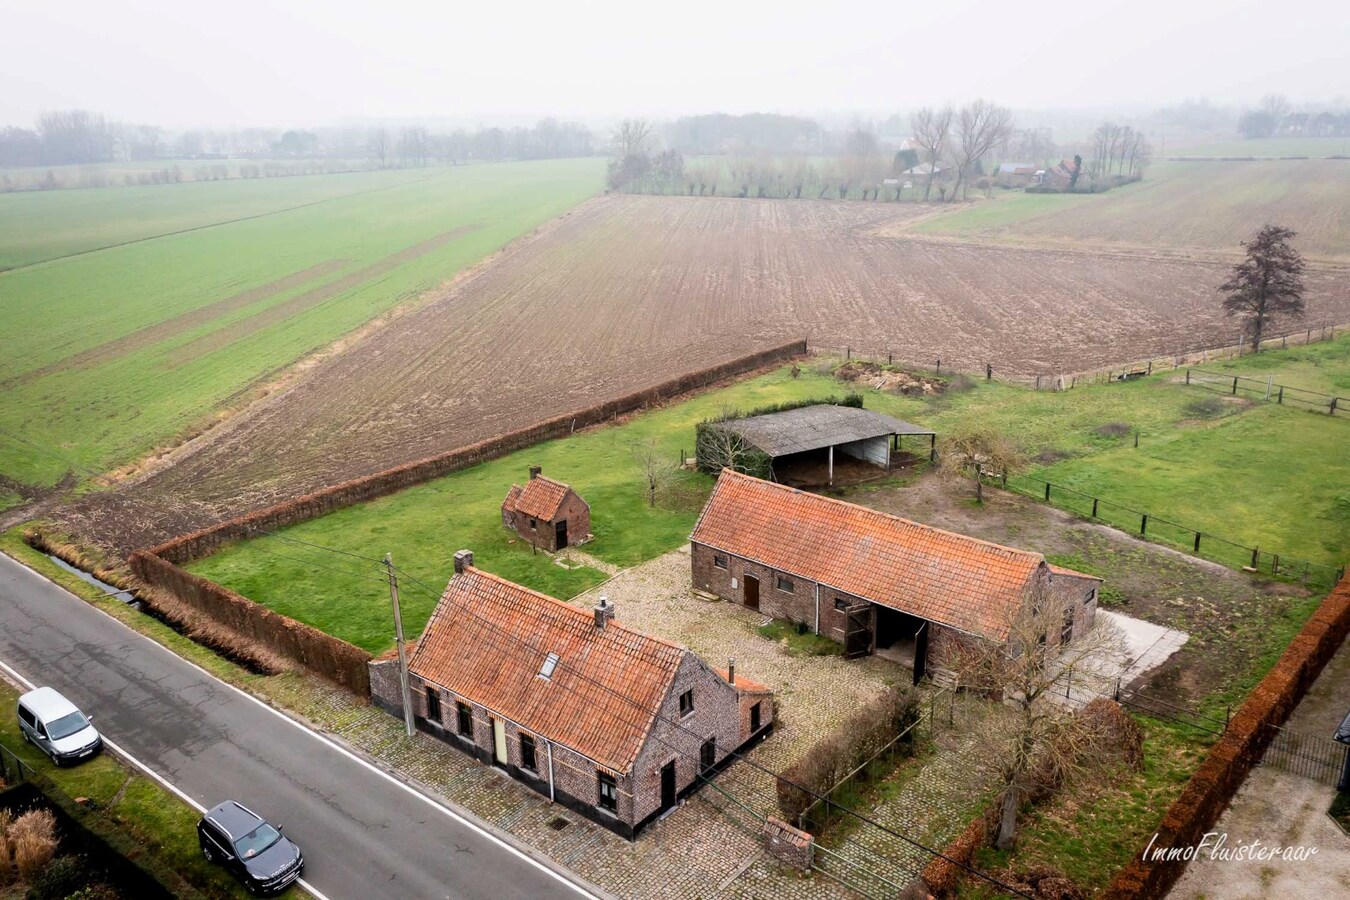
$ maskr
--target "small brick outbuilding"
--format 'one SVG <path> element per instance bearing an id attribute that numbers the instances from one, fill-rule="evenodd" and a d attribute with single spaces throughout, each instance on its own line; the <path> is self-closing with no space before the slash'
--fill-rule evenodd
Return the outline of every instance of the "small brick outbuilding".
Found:
<path id="1" fill-rule="evenodd" d="M 502 770 L 553 800 L 630 839 L 734 758 L 731 753 L 766 736 L 773 724 L 773 694 L 765 687 L 730 672 L 718 672 L 685 647 L 629 628 L 613 620 L 614 607 L 605 603 L 586 611 L 472 567 L 472 553 L 461 551 L 455 555 L 455 571 L 408 663 L 414 722 L 421 729 Z M 397 659 L 371 662 L 372 703 L 402 716 Z"/>
<path id="2" fill-rule="evenodd" d="M 504 525 L 535 546 L 548 551 L 556 551 L 584 543 L 590 539 L 590 507 L 569 485 L 543 476 L 539 466 L 529 468 L 529 479 L 524 486 L 513 484 L 504 501 L 501 510 Z"/>

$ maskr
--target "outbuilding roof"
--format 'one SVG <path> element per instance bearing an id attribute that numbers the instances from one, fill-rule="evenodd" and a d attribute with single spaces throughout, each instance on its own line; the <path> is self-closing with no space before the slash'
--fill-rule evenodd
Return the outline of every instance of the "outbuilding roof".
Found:
<path id="1" fill-rule="evenodd" d="M 716 423 L 716 427 L 738 434 L 747 442 L 772 457 L 777 457 L 846 443 L 895 434 L 934 434 L 931 430 L 865 409 L 827 404 L 819 404 L 786 411 Z"/>
<path id="2" fill-rule="evenodd" d="M 613 621 L 598 629 L 593 614 L 470 566 L 451 579 L 412 655 L 410 672 L 480 706 L 532 733 L 576 751 L 614 772 L 624 774 L 631 769 L 687 650 L 679 645 L 636 631 Z M 551 654 L 558 657 L 547 677 L 542 673 Z"/>
<path id="3" fill-rule="evenodd" d="M 1012 548 L 931 527 L 854 504 L 809 493 L 724 469 L 691 537 L 693 541 L 937 623 L 999 641 L 1005 640 L 1011 623 L 1040 571 L 1054 578 L 1041 554 Z M 1066 575 L 1088 578 L 1070 570 L 1058 569 Z"/>
<path id="4" fill-rule="evenodd" d="M 519 511 L 532 518 L 549 521 L 556 517 L 563 502 L 571 488 L 566 484 L 541 475 L 535 475 L 522 486 L 513 484 L 504 502 L 504 507 L 510 511 Z"/>

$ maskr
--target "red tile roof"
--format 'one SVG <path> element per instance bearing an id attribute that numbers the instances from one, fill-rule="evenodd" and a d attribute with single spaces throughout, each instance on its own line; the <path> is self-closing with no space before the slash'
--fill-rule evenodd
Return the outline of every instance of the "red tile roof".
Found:
<path id="1" fill-rule="evenodd" d="M 471 567 L 452 578 L 420 639 L 409 666 L 412 673 L 562 746 L 566 746 L 621 774 L 629 771 L 671 686 L 686 648 L 630 629 L 614 621 L 598 630 L 592 613 Z M 550 652 L 561 658 L 550 679 L 540 678 L 540 670 Z"/>
<path id="2" fill-rule="evenodd" d="M 739 692 L 743 693 L 766 694 L 771 694 L 772 690 L 768 687 L 760 683 L 746 678 L 742 675 L 737 674 L 734 686 Z M 715 668 L 712 670 L 725 681 L 728 679 L 728 670 Z"/>
<path id="3" fill-rule="evenodd" d="M 724 469 L 692 535 L 691 540 L 886 606 L 973 634 L 1002 641 L 1035 576 L 1045 564 L 1042 554 L 1010 548 L 928 526 L 860 506 L 808 493 Z"/>
<path id="4" fill-rule="evenodd" d="M 1103 582 L 1105 580 L 1097 576 L 1090 575 L 1070 569 L 1052 564 L 1047 563 L 1048 567 L 1052 574 L 1066 576 L 1075 578 L 1091 580 L 1099 582 Z"/>
<path id="5" fill-rule="evenodd" d="M 507 509 L 521 512 L 532 518 L 551 522 L 557 515 L 561 505 L 571 488 L 566 484 L 538 474 L 526 482 L 525 486 L 513 485 L 503 504 Z"/>

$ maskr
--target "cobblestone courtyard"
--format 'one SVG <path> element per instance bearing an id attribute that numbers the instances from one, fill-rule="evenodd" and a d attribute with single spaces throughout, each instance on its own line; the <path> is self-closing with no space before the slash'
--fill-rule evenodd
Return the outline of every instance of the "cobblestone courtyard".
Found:
<path id="1" fill-rule="evenodd" d="M 620 897 L 753 898 L 776 896 L 827 898 L 855 895 L 825 874 L 805 875 L 781 866 L 763 852 L 757 833 L 763 816 L 777 811 L 773 777 L 740 761 L 630 843 L 424 733 L 407 739 L 398 720 L 318 680 L 294 674 L 269 680 L 269 697 L 370 756 L 387 769 L 443 797 L 564 866 L 604 892 Z M 717 667 L 735 656 L 738 675 L 766 684 L 778 694 L 779 710 L 774 734 L 750 752 L 750 760 L 777 772 L 854 710 L 878 694 L 888 682 L 908 683 L 909 671 L 876 657 L 845 662 L 840 656 L 801 656 L 757 633 L 764 615 L 737 606 L 698 598 L 691 593 L 688 551 L 678 551 L 624 572 L 573 602 L 590 607 L 602 592 L 617 606 L 618 621 L 687 645 Z M 955 725 L 938 728 L 935 753 L 887 803 L 868 812 L 893 829 L 937 845 L 963 826 L 973 796 L 980 796 L 984 774 L 960 728 L 962 717 L 975 714 L 959 703 L 953 713 Z M 849 860 L 860 861 L 890 882 L 910 876 L 928 860 L 925 853 L 880 830 L 862 826 L 832 850 Z M 879 883 L 854 876 L 870 894 Z M 829 863 L 826 870 L 850 873 L 850 866 Z"/>

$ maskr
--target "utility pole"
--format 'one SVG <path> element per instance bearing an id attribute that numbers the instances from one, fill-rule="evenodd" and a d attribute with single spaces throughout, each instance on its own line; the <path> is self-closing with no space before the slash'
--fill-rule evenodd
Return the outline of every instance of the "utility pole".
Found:
<path id="1" fill-rule="evenodd" d="M 387 553 L 384 561 L 386 566 L 394 619 L 402 702 L 407 736 L 412 737 L 415 731 L 413 713 L 411 702 L 409 676 L 398 592 L 397 578 L 392 563 L 392 554 Z"/>

